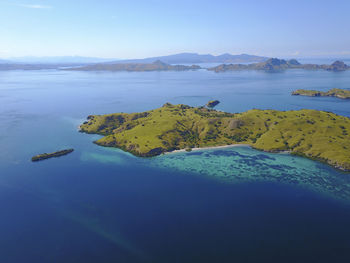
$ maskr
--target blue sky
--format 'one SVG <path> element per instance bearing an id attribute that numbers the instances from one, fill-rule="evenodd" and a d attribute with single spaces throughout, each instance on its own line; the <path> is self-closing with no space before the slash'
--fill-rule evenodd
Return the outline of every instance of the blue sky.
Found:
<path id="1" fill-rule="evenodd" d="M 290 1 L 278 0 L 211 0 L 192 1 L 177 0 L 171 1 L 145 0 L 115 1 L 109 0 L 0 0 L 0 57 L 25 56 L 50 56 L 73 55 L 119 58 L 137 58 L 185 52 L 192 52 L 217 54 L 229 52 L 233 54 L 244 53 L 282 57 L 334 56 L 339 57 L 350 56 L 350 36 L 349 32 L 350 18 L 350 0 L 296 0 Z"/>

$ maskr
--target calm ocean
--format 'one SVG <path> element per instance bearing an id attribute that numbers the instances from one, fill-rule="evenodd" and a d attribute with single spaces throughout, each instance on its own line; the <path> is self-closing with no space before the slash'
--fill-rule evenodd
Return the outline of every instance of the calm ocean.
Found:
<path id="1" fill-rule="evenodd" d="M 291 91 L 298 89 L 315 89 L 324 91 L 333 88 L 350 89 L 350 71 L 340 72 L 293 70 L 277 73 L 245 71 L 218 74 L 204 70 L 185 72 L 105 73 L 44 70 L 40 71 L 0 71 L 0 262 L 5 263 L 150 262 L 170 263 L 203 262 L 350 262 L 350 174 L 337 171 L 326 165 L 302 158 L 281 154 L 268 154 L 244 147 L 173 154 L 148 159 L 138 158 L 117 149 L 104 148 L 91 143 L 100 136 L 79 133 L 77 127 L 91 114 L 146 111 L 169 102 L 174 104 L 181 103 L 193 106 L 204 105 L 208 100 L 217 99 L 221 101 L 217 109 L 230 112 L 241 112 L 252 108 L 285 110 L 298 109 L 313 109 L 329 111 L 350 117 L 350 102 L 334 98 L 317 98 L 290 96 Z M 65 148 L 75 148 L 73 154 L 36 163 L 29 162 L 32 156 L 44 152 L 51 152 Z"/>

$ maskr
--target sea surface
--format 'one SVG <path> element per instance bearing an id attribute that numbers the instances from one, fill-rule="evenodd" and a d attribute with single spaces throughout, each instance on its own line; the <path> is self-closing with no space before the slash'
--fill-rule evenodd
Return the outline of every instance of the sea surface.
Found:
<path id="1" fill-rule="evenodd" d="M 316 89 L 324 91 L 333 88 L 350 89 L 350 71 L 339 72 L 292 70 L 276 73 L 249 71 L 217 73 L 204 70 L 184 72 L 136 72 L 132 73 L 80 72 L 43 70 L 39 71 L 0 71 L 0 263 L 30 263 L 63 262 L 67 263 L 142 262 L 168 263 L 205 262 L 350 262 L 350 174 L 341 172 L 321 163 L 285 154 L 270 154 L 243 147 L 216 149 L 170 154 L 148 159 L 135 157 L 118 149 L 104 148 L 92 143 L 100 136 L 78 133 L 78 126 L 91 114 L 146 111 L 160 106 L 167 102 L 199 106 L 214 98 L 221 101 L 217 109 L 230 112 L 242 112 L 253 108 L 285 110 L 298 109 L 313 109 L 329 111 L 350 117 L 350 101 L 333 98 L 317 98 L 290 96 L 294 89 Z M 73 154 L 36 163 L 29 161 L 33 155 L 74 147 Z"/>

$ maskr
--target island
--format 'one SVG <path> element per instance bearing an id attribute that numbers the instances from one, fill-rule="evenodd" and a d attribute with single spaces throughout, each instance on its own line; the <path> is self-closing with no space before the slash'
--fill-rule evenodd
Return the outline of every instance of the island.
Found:
<path id="1" fill-rule="evenodd" d="M 191 107 L 183 104 L 175 105 L 166 102 L 162 107 L 152 110 L 139 113 L 120 113 L 101 115 L 90 115 L 87 120 L 80 127 L 81 132 L 104 135 L 101 139 L 94 142 L 99 145 L 119 148 L 140 157 L 150 157 L 177 150 L 184 150 L 193 148 L 223 146 L 241 144 L 247 144 L 256 149 L 271 152 L 287 151 L 294 154 L 325 162 L 341 170 L 350 171 L 350 119 L 330 112 L 311 110 L 283 111 L 254 109 L 241 113 L 230 113 L 218 111 L 204 107 Z"/>
<path id="2" fill-rule="evenodd" d="M 266 61 L 258 63 L 244 64 L 222 64 L 218 66 L 207 69 L 210 71 L 219 72 L 233 71 L 244 70 L 253 70 L 274 71 L 278 71 L 290 69 L 298 69 L 317 70 L 321 70 L 319 69 L 330 71 L 338 72 L 348 70 L 350 69 L 350 67 L 341 61 L 335 61 L 332 65 L 321 64 L 323 65 L 315 64 L 300 64 L 296 59 L 287 60 L 275 58 L 271 58 Z"/>
<path id="3" fill-rule="evenodd" d="M 56 157 L 58 157 L 66 155 L 73 152 L 75 150 L 73 149 L 64 149 L 66 150 L 62 150 L 51 153 L 45 153 L 33 156 L 31 160 L 33 161 L 31 162 L 35 162 L 51 158 Z"/>
<path id="4" fill-rule="evenodd" d="M 221 102 L 217 100 L 212 100 L 210 101 L 205 105 L 210 108 L 214 108 L 216 106 Z"/>
<path id="5" fill-rule="evenodd" d="M 103 63 L 78 67 L 67 68 L 63 70 L 78 71 L 124 71 L 135 72 L 164 71 L 184 71 L 201 69 L 201 67 L 196 65 L 189 66 L 181 65 L 173 65 L 167 64 L 159 60 L 152 63 Z"/>
<path id="6" fill-rule="evenodd" d="M 341 89 L 335 88 L 332 89 L 326 92 L 313 90 L 298 89 L 298 90 L 292 92 L 292 95 L 308 96 L 315 97 L 334 97 L 342 99 L 350 99 L 350 90 Z"/>

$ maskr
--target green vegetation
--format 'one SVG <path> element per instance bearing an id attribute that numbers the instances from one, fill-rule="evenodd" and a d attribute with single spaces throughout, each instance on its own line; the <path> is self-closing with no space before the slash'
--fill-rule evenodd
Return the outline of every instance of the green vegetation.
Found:
<path id="1" fill-rule="evenodd" d="M 67 150 L 63 150 L 51 153 L 46 153 L 37 155 L 32 157 L 32 161 L 34 162 L 43 160 L 55 157 L 59 157 L 65 155 L 66 155 L 74 151 L 74 149 L 65 149 Z"/>
<path id="2" fill-rule="evenodd" d="M 338 97 L 336 98 L 346 99 L 350 99 L 350 91 L 342 89 L 341 89 L 336 88 L 332 89 L 327 92 L 318 91 L 314 90 L 308 90 L 300 89 L 292 92 L 292 95 L 311 96 L 317 97 L 321 96 Z"/>
<path id="3" fill-rule="evenodd" d="M 202 107 L 196 108 L 185 105 L 174 105 L 167 103 L 160 108 L 140 113 L 121 113 L 102 115 L 90 115 L 87 121 L 80 126 L 81 132 L 100 134 L 106 136 L 94 142 L 99 145 L 119 148 L 139 156 L 150 157 L 175 150 L 202 147 L 220 146 L 234 144 L 248 144 L 257 149 L 271 152 L 288 151 L 295 154 L 322 161 L 343 170 L 350 170 L 350 119 L 333 113 L 313 110 L 286 111 L 266 110 L 252 110 L 242 113 L 232 114 Z"/>

